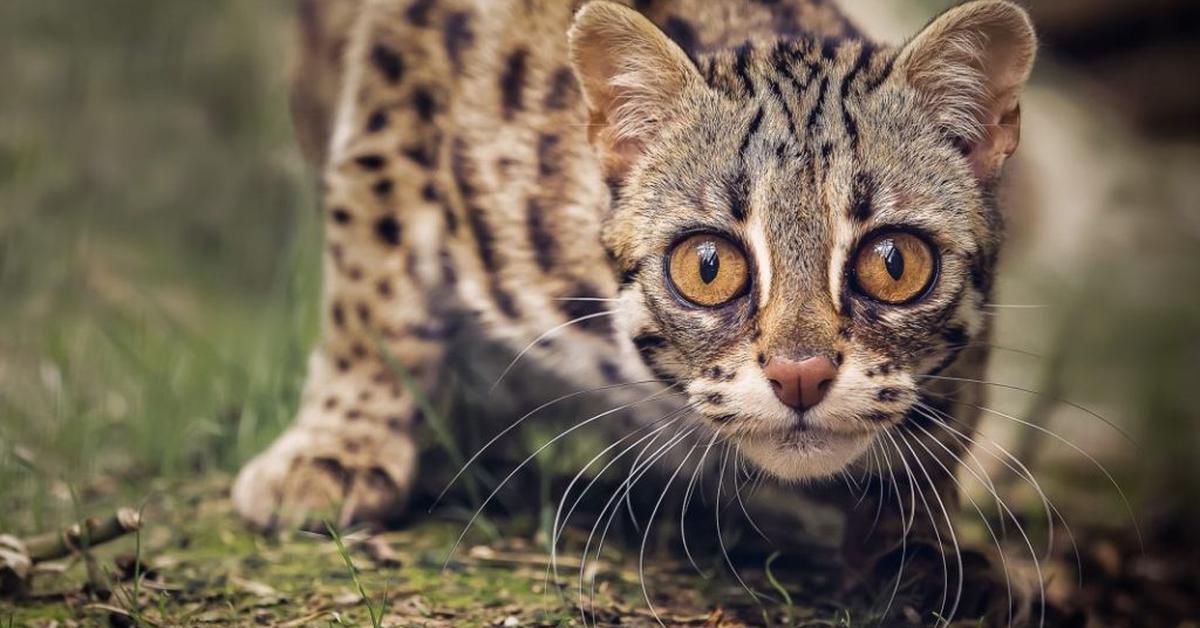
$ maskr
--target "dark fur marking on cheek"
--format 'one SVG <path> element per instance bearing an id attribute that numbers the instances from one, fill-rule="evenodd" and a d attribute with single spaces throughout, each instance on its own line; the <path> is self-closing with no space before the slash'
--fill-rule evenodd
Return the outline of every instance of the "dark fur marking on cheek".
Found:
<path id="1" fill-rule="evenodd" d="M 341 328 L 345 326 L 345 312 L 343 307 L 340 302 L 335 302 L 331 308 L 331 319 L 336 327 Z"/>
<path id="2" fill-rule="evenodd" d="M 378 238 L 386 244 L 393 247 L 398 246 L 401 242 L 401 236 L 402 230 L 399 221 L 394 217 L 389 215 L 379 219 L 375 225 L 375 232 Z"/>
<path id="3" fill-rule="evenodd" d="M 566 108 L 572 101 L 578 89 L 573 72 L 569 67 L 561 67 L 552 74 L 550 81 L 550 86 L 544 98 L 543 105 L 547 110 L 561 110 Z"/>
<path id="4" fill-rule="evenodd" d="M 721 378 L 723 374 L 723 370 L 720 366 L 714 365 L 715 366 L 708 367 L 702 370 L 702 375 L 706 378 L 715 380 Z"/>
<path id="5" fill-rule="evenodd" d="M 869 422 L 879 424 L 889 422 L 895 416 L 891 413 L 880 411 L 865 414 L 862 418 Z"/>
<path id="6" fill-rule="evenodd" d="M 526 49 L 520 48 L 510 53 L 506 61 L 505 68 L 499 79 L 502 98 L 501 104 L 504 117 L 509 121 L 516 113 L 524 108 L 523 97 L 527 71 L 527 64 L 529 53 Z"/>
<path id="7" fill-rule="evenodd" d="M 461 73 L 463 66 L 463 52 L 474 43 L 475 35 L 471 28 L 469 13 L 459 11 L 448 14 L 443 25 L 443 43 L 456 73 Z"/>
<path id="8" fill-rule="evenodd" d="M 580 281 L 575 283 L 568 294 L 563 296 L 573 299 L 558 301 L 561 310 L 571 321 L 586 317 L 591 317 L 571 324 L 571 326 L 600 336 L 611 337 L 613 330 L 612 321 L 604 302 L 590 299 L 603 298 L 601 294 L 595 287 L 588 283 Z"/>
<path id="9" fill-rule="evenodd" d="M 666 341 L 664 337 L 654 334 L 642 334 L 637 336 L 633 340 L 635 346 L 639 352 L 654 351 L 665 345 Z"/>
<path id="10" fill-rule="evenodd" d="M 534 250 L 535 260 L 542 272 L 549 272 L 555 267 L 557 246 L 554 233 L 545 223 L 544 216 L 544 209 L 536 198 L 530 198 L 526 203 L 527 225 L 530 242 Z"/>
<path id="11" fill-rule="evenodd" d="M 356 307 L 356 312 L 361 323 L 365 325 L 369 325 L 372 318 L 370 307 L 365 303 L 359 303 Z"/>
<path id="12" fill-rule="evenodd" d="M 731 413 L 729 414 L 724 414 L 717 416 L 711 418 L 712 421 L 718 424 L 726 424 L 736 419 L 737 415 Z"/>
<path id="13" fill-rule="evenodd" d="M 334 222 L 340 225 L 346 225 L 352 221 L 352 214 L 344 208 L 336 207 L 331 210 L 330 214 Z"/>
<path id="14" fill-rule="evenodd" d="M 850 216 L 861 223 L 869 220 L 873 213 L 873 200 L 877 192 L 876 182 L 872 176 L 863 172 L 859 172 L 855 175 L 852 187 L 852 195 L 850 211 Z"/>
<path id="15" fill-rule="evenodd" d="M 621 272 L 619 279 L 619 284 L 623 287 L 628 286 L 635 282 L 642 269 L 642 262 L 639 261 L 629 268 Z"/>
<path id="16" fill-rule="evenodd" d="M 705 394 L 704 400 L 709 404 L 716 406 L 724 405 L 726 401 L 725 395 L 715 392 Z"/>
<path id="17" fill-rule="evenodd" d="M 370 53 L 370 61 L 383 76 L 388 83 L 393 84 L 397 83 L 402 79 L 404 71 L 404 62 L 400 54 L 382 44 L 376 44 L 372 49 Z"/>
<path id="18" fill-rule="evenodd" d="M 603 360 L 603 358 L 598 365 L 601 372 L 606 381 L 610 383 L 620 383 L 622 379 L 620 368 L 617 364 L 609 360 Z"/>
<path id="19" fill-rule="evenodd" d="M 878 402 L 893 402 L 899 399 L 902 394 L 902 390 L 895 388 L 888 387 L 886 388 L 882 388 L 877 391 L 876 398 Z"/>

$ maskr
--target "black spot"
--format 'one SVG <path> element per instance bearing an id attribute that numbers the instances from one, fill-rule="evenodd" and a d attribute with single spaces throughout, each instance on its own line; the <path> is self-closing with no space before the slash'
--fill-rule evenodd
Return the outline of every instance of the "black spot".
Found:
<path id="1" fill-rule="evenodd" d="M 877 401 L 884 402 L 893 402 L 899 399 L 902 394 L 902 390 L 895 388 L 887 387 L 879 389 L 876 395 Z"/>
<path id="2" fill-rule="evenodd" d="M 366 123 L 366 131 L 369 133 L 376 133 L 386 128 L 388 121 L 388 116 L 386 112 L 382 110 L 374 110 L 369 116 Z"/>
<path id="3" fill-rule="evenodd" d="M 863 172 L 859 172 L 855 175 L 852 186 L 852 202 L 850 210 L 851 217 L 861 222 L 867 221 L 873 213 L 873 200 L 877 192 L 876 184 L 873 177 Z"/>
<path id="4" fill-rule="evenodd" d="M 338 371 L 342 372 L 346 372 L 350 370 L 351 366 L 350 361 L 345 358 L 338 358 L 335 363 L 335 367 Z"/>
<path id="5" fill-rule="evenodd" d="M 528 50 L 520 48 L 509 54 L 505 64 L 505 68 L 499 79 L 502 98 L 501 106 L 505 119 L 511 119 L 514 114 L 523 109 L 523 96 L 527 72 Z"/>
<path id="6" fill-rule="evenodd" d="M 432 169 L 435 165 L 436 157 L 433 150 L 430 150 L 429 146 L 418 144 L 405 147 L 400 151 L 403 155 L 418 165 L 427 170 Z"/>
<path id="7" fill-rule="evenodd" d="M 457 11 L 448 14 L 443 25 L 443 43 L 447 53 L 456 72 L 461 73 L 463 66 L 463 52 L 473 44 L 475 36 L 471 29 L 469 13 Z"/>
<path id="8" fill-rule="evenodd" d="M 359 319 L 364 325 L 369 324 L 371 320 L 371 311 L 369 306 L 365 303 L 358 303 L 355 309 Z"/>
<path id="9" fill-rule="evenodd" d="M 738 174 L 726 181 L 725 187 L 727 200 L 731 214 L 737 221 L 744 221 L 747 216 L 749 191 L 750 184 L 745 170 L 740 170 Z"/>
<path id="10" fill-rule="evenodd" d="M 390 298 L 393 294 L 390 282 L 386 279 L 380 279 L 376 285 L 376 289 L 379 296 L 385 299 Z"/>
<path id="11" fill-rule="evenodd" d="M 440 198 L 436 184 L 431 181 L 426 183 L 422 188 L 422 199 L 431 203 L 439 202 Z"/>
<path id="12" fill-rule="evenodd" d="M 821 42 L 821 53 L 823 58 L 828 59 L 836 59 L 837 51 L 840 42 L 835 39 L 823 39 Z"/>
<path id="13" fill-rule="evenodd" d="M 335 223 L 343 225 L 350 223 L 352 219 L 352 216 L 345 208 L 337 207 L 331 210 L 331 216 Z"/>
<path id="14" fill-rule="evenodd" d="M 676 43 L 690 58 L 694 57 L 698 47 L 698 39 L 696 31 L 691 23 L 677 16 L 672 15 L 667 18 L 663 26 L 664 33 Z"/>
<path id="15" fill-rule="evenodd" d="M 436 5 L 436 0 L 415 0 L 405 13 L 406 19 L 415 26 L 423 28 L 429 26 L 430 12 L 432 8 Z"/>
<path id="16" fill-rule="evenodd" d="M 344 327 L 345 323 L 345 315 L 343 306 L 336 301 L 331 308 L 331 318 L 336 327 Z"/>
<path id="17" fill-rule="evenodd" d="M 425 87 L 419 87 L 413 90 L 412 99 L 413 107 L 417 114 L 419 119 L 425 122 L 431 122 L 436 111 L 437 104 L 434 95 Z"/>
<path id="18" fill-rule="evenodd" d="M 402 57 L 396 52 L 381 44 L 377 44 L 372 48 L 370 56 L 371 63 L 375 66 L 388 82 L 394 84 L 400 81 L 404 72 L 404 63 Z"/>
<path id="19" fill-rule="evenodd" d="M 666 340 L 661 336 L 653 334 L 642 334 L 637 336 L 633 340 L 635 346 L 639 352 L 654 351 L 666 344 Z"/>
<path id="20" fill-rule="evenodd" d="M 355 162 L 361 167 L 370 171 L 376 171 L 382 169 L 386 164 L 386 158 L 377 154 L 367 154 L 355 157 Z"/>
<path id="21" fill-rule="evenodd" d="M 372 187 L 372 191 L 376 196 L 383 197 L 389 196 L 393 189 L 393 182 L 389 179 L 379 179 Z"/>
<path id="22" fill-rule="evenodd" d="M 599 368 L 606 381 L 613 383 L 618 383 L 622 381 L 622 376 L 619 366 L 615 363 L 606 359 L 602 359 L 599 363 Z"/>
<path id="23" fill-rule="evenodd" d="M 555 262 L 556 243 L 553 231 L 545 224 L 543 207 L 534 197 L 527 201 L 527 225 L 530 242 L 533 248 L 536 262 L 543 272 L 548 272 L 553 269 Z"/>
<path id="24" fill-rule="evenodd" d="M 549 88 L 544 98 L 543 105 L 548 110 L 560 110 L 566 108 L 570 103 L 577 90 L 577 86 L 573 72 L 569 67 L 561 67 L 551 75 Z"/>
<path id="25" fill-rule="evenodd" d="M 351 351 L 355 358 L 362 359 L 367 356 L 367 350 L 365 346 L 360 343 L 356 343 L 351 347 Z"/>
<path id="26" fill-rule="evenodd" d="M 375 233 L 384 243 L 390 246 L 398 246 L 401 241 L 401 226 L 395 217 L 389 215 L 379 219 L 375 225 Z"/>
<path id="27" fill-rule="evenodd" d="M 715 365 L 710 367 L 705 368 L 702 372 L 703 376 L 709 379 L 720 379 L 723 373 L 723 369 L 719 366 Z"/>
<path id="28" fill-rule="evenodd" d="M 711 405 L 724 405 L 726 401 L 725 396 L 720 393 L 713 392 L 705 395 L 705 401 Z"/>

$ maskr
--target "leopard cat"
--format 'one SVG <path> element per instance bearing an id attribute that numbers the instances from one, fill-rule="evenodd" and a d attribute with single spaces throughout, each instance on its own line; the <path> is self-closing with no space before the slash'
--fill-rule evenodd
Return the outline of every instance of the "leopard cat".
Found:
<path id="1" fill-rule="evenodd" d="M 984 308 L 992 289 L 1005 221 L 996 197 L 1003 165 L 1019 143 L 1019 96 L 1035 58 L 1036 36 L 1024 10 L 1004 0 L 977 0 L 949 9 L 901 46 L 874 43 L 825 0 L 657 0 L 572 2 L 565 0 L 308 0 L 302 3 L 300 51 L 291 104 L 302 144 L 323 169 L 325 237 L 322 329 L 293 426 L 241 470 L 231 494 L 240 515 L 262 528 L 294 524 L 320 509 L 336 508 L 341 522 L 393 523 L 403 512 L 418 472 L 414 426 L 423 418 L 421 397 L 457 365 L 452 341 L 482 337 L 596 395 L 634 418 L 626 429 L 648 429 L 669 416 L 707 443 L 731 443 L 749 463 L 785 483 L 825 478 L 848 469 L 867 469 L 882 482 L 904 477 L 945 511 L 958 503 L 953 474 L 979 417 L 990 330 Z"/>

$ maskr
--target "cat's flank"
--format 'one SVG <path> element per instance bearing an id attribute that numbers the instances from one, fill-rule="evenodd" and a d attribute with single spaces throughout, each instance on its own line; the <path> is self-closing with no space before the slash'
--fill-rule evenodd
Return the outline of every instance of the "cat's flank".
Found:
<path id="1" fill-rule="evenodd" d="M 401 514 L 418 469 L 411 427 L 422 418 L 413 383 L 428 391 L 457 363 L 450 342 L 465 335 L 488 338 L 517 356 L 560 374 L 577 390 L 594 389 L 637 420 L 624 426 L 642 430 L 671 415 L 700 447 L 731 443 L 745 458 L 781 481 L 821 478 L 872 460 L 872 469 L 936 491 L 949 509 L 955 498 L 950 476 L 976 422 L 989 332 L 983 309 L 992 287 L 1003 222 L 994 191 L 1005 160 L 1018 146 L 1018 97 L 1034 59 L 1035 36 L 1025 11 L 1005 1 L 984 0 L 953 7 L 899 47 L 870 42 L 827 1 L 653 0 L 621 3 L 554 0 L 309 0 L 302 4 L 301 62 L 296 73 L 293 106 L 302 140 L 324 167 L 326 233 L 323 327 L 295 424 L 239 474 L 232 496 L 241 515 L 261 526 L 292 524 L 334 506 L 342 521 L 389 522 Z"/>

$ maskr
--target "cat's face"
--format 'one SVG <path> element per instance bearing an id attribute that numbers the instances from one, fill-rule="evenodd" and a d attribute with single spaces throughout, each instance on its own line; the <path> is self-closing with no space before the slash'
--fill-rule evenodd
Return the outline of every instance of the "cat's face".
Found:
<path id="1" fill-rule="evenodd" d="M 630 130 L 612 136 L 619 186 L 604 237 L 624 275 L 620 322 L 653 370 L 685 392 L 699 419 L 734 440 L 749 459 L 779 478 L 795 479 L 833 474 L 860 455 L 883 430 L 904 420 L 920 393 L 923 377 L 939 372 L 986 329 L 982 309 L 990 287 L 1000 235 L 1000 219 L 986 192 L 999 167 L 980 135 L 947 133 L 946 119 L 910 78 L 911 51 L 878 51 L 857 41 L 834 46 L 807 41 L 755 45 L 695 62 L 701 81 L 689 81 L 674 94 L 671 113 L 653 119 L 654 131 L 629 146 Z M 1016 145 L 1000 137 L 1004 157 Z"/>

